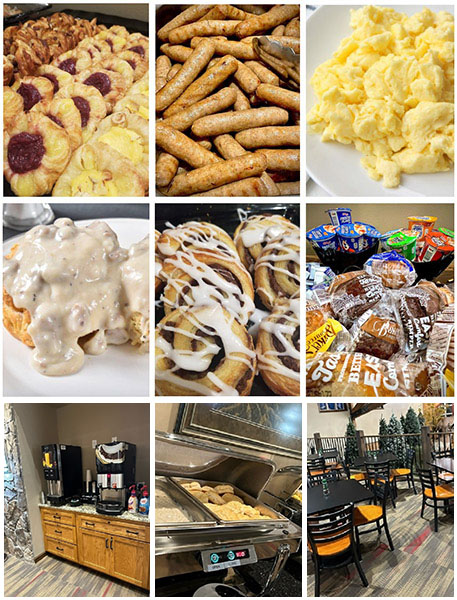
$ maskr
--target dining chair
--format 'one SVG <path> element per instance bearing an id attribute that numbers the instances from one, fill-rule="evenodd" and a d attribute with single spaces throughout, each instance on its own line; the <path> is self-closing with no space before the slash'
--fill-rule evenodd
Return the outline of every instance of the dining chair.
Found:
<path id="1" fill-rule="evenodd" d="M 359 505 L 354 508 L 354 522 L 357 545 L 360 560 L 360 535 L 373 532 L 377 530 L 380 535 L 383 527 L 384 528 L 390 549 L 393 551 L 394 547 L 390 533 L 388 528 L 386 510 L 386 502 L 389 491 L 389 484 L 382 476 L 378 478 L 378 474 L 375 474 L 373 483 L 371 487 L 375 495 L 375 498 L 381 499 L 381 505 Z M 376 528 L 360 531 L 359 527 L 372 523 L 376 523 Z"/>
<path id="2" fill-rule="evenodd" d="M 380 481 L 385 481 L 387 485 L 387 494 L 390 498 L 394 509 L 396 508 L 394 496 L 394 492 L 393 481 L 394 477 L 390 474 L 390 461 L 380 462 L 382 463 L 376 462 L 372 463 L 367 461 L 365 464 L 366 466 L 366 477 L 370 490 L 374 484 L 375 476 L 377 476 Z M 375 499 L 376 504 L 376 494 L 374 489 Z"/>
<path id="3" fill-rule="evenodd" d="M 329 468 L 336 470 L 340 470 L 343 471 L 343 465 L 340 456 L 339 451 L 335 448 L 328 448 L 323 451 L 323 455 L 325 460 L 326 467 Z M 326 456 L 324 455 L 328 452 L 333 452 L 337 454 L 336 458 Z"/>
<path id="4" fill-rule="evenodd" d="M 354 535 L 353 504 L 352 503 L 307 516 L 308 547 L 311 552 L 314 565 L 315 579 L 315 597 L 320 596 L 320 578 L 322 570 L 339 568 L 354 563 L 361 579 L 364 587 L 368 587 L 368 582 L 359 560 Z"/>
<path id="5" fill-rule="evenodd" d="M 310 474 L 308 477 L 308 487 L 314 487 L 322 484 L 324 478 L 327 482 L 339 480 L 339 474 L 335 471 L 330 471 L 327 473 L 323 473 L 311 476 Z"/>
<path id="6" fill-rule="evenodd" d="M 412 484 L 415 496 L 417 493 L 414 482 L 413 471 L 413 467 L 415 459 L 415 450 L 409 447 L 406 452 L 406 458 L 405 462 L 407 466 L 406 468 L 396 468 L 391 470 L 391 476 L 393 476 L 393 483 L 395 487 L 396 497 L 398 495 L 397 479 L 406 477 L 408 484 L 408 488 L 409 490 Z"/>
<path id="7" fill-rule="evenodd" d="M 435 485 L 432 470 L 428 469 L 418 469 L 418 472 L 422 487 L 422 501 L 421 518 L 425 518 L 423 516 L 425 505 L 434 508 L 434 529 L 436 533 L 438 530 L 438 508 L 443 508 L 448 511 L 450 507 L 450 502 L 454 497 L 454 492 L 453 487 L 448 484 Z M 444 506 L 439 506 L 438 502 L 443 502 Z M 432 501 L 432 504 L 428 504 L 427 501 Z"/>
<path id="8" fill-rule="evenodd" d="M 324 457 L 319 457 L 314 459 L 308 459 L 307 464 L 308 475 L 313 476 L 325 473 L 329 472 L 328 471 L 325 466 L 325 461 Z"/>
<path id="9" fill-rule="evenodd" d="M 357 481 L 361 483 L 365 481 L 366 479 L 366 473 L 362 472 L 351 473 L 351 469 L 348 463 L 349 462 L 343 462 L 345 474 L 346 472 L 347 479 L 351 479 Z"/>

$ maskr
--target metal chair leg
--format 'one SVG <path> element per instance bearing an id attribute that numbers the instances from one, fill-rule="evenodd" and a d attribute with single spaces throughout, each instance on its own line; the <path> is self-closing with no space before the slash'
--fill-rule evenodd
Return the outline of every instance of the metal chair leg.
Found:
<path id="1" fill-rule="evenodd" d="M 435 532 L 438 532 L 438 510 L 436 502 L 434 505 L 434 518 Z"/>
<path id="2" fill-rule="evenodd" d="M 422 500 L 422 505 L 421 514 L 421 518 L 423 518 L 423 516 L 425 505 L 425 498 L 423 495 Z"/>
<path id="3" fill-rule="evenodd" d="M 387 524 L 386 520 L 384 518 L 383 523 L 383 525 L 385 529 L 387 539 L 388 539 L 390 550 L 393 551 L 394 549 L 393 543 L 390 534 Z"/>
<path id="4" fill-rule="evenodd" d="M 353 551 L 354 560 L 360 577 L 364 586 L 364 587 L 368 587 L 368 581 L 357 556 L 357 553 Z"/>
<path id="5" fill-rule="evenodd" d="M 319 567 L 316 560 L 315 567 L 315 597 L 319 597 L 320 595 L 320 572 Z"/>

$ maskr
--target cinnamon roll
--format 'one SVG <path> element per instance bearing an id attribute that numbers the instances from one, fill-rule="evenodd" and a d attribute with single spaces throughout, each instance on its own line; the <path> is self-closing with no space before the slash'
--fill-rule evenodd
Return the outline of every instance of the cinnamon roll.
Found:
<path id="1" fill-rule="evenodd" d="M 280 300 L 274 308 L 272 313 L 261 322 L 257 342 L 258 367 L 263 380 L 272 391 L 281 396 L 300 396 L 300 298 L 290 300 Z"/>
<path id="2" fill-rule="evenodd" d="M 199 252 L 208 251 L 215 251 L 229 257 L 239 260 L 235 245 L 229 235 L 219 227 L 213 224 L 206 222 L 191 221 L 173 228 L 166 229 L 160 237 L 157 243 L 159 250 L 163 256 L 174 256 L 178 250 L 186 252 L 195 250 Z"/>
<path id="3" fill-rule="evenodd" d="M 257 259 L 255 266 L 255 288 L 264 305 L 271 310 L 280 298 L 286 298 L 299 297 L 300 289 L 300 255 L 299 230 L 289 230 L 278 237 L 273 239 L 266 245 Z"/>
<path id="4" fill-rule="evenodd" d="M 242 264 L 236 260 L 213 251 L 201 252 L 187 252 L 178 251 L 175 256 L 166 258 L 162 272 L 166 280 L 166 286 L 162 297 L 166 314 L 181 306 L 200 306 L 216 303 L 222 306 L 243 324 L 247 323 L 250 315 L 254 312 L 254 291 L 251 277 Z"/>
<path id="5" fill-rule="evenodd" d="M 236 396 L 245 396 L 250 394 L 256 368 L 256 356 L 252 340 L 245 328 L 229 313 L 218 304 L 208 306 L 196 306 L 185 309 L 180 308 L 165 316 L 156 328 L 155 371 L 157 394 L 167 396 L 209 396 L 213 395 Z"/>
<path id="6" fill-rule="evenodd" d="M 261 215 L 253 215 L 240 223 L 235 232 L 234 237 L 235 244 L 242 263 L 252 274 L 254 272 L 255 263 L 265 244 L 286 231 L 292 229 L 298 229 L 292 222 L 280 215 L 265 214 Z"/>

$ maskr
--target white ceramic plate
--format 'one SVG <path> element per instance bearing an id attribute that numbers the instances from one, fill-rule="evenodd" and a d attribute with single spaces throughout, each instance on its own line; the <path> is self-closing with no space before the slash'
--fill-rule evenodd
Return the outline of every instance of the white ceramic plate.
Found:
<path id="1" fill-rule="evenodd" d="M 337 142 L 321 142 L 319 134 L 307 132 L 307 169 L 311 177 L 331 195 L 346 196 L 377 196 L 384 197 L 407 196 L 446 197 L 454 195 L 454 171 L 429 174 L 402 174 L 400 187 L 391 189 L 384 188 L 381 181 L 372 180 L 360 163 L 361 154 L 351 145 L 344 145 Z M 343 38 L 351 35 L 353 31 L 349 24 L 351 8 L 361 8 L 357 6 L 326 5 L 316 10 L 307 20 L 306 101 L 307 113 L 317 100 L 309 81 L 316 67 L 329 58 L 338 47 Z M 408 6 L 391 6 L 396 10 L 411 15 L 421 11 L 425 6 Z M 453 6 L 432 5 L 428 7 L 435 12 L 443 10 L 453 13 Z"/>
<path id="2" fill-rule="evenodd" d="M 64 377 L 46 377 L 34 370 L 30 364 L 32 350 L 11 335 L 4 328 L 3 337 L 3 388 L 4 396 L 95 397 L 107 396 L 136 397 L 149 395 L 149 354 L 140 355 L 129 343 L 119 346 L 110 345 L 104 354 L 97 356 L 86 355 L 84 365 L 78 373 Z M 126 248 L 140 240 L 149 233 L 149 221 L 141 219 L 117 218 L 103 219 L 117 233 L 121 247 Z M 3 245 L 3 254 L 7 254 L 12 247 L 23 235 L 8 239 Z M 93 220 L 76 221 L 81 226 L 90 224 Z"/>

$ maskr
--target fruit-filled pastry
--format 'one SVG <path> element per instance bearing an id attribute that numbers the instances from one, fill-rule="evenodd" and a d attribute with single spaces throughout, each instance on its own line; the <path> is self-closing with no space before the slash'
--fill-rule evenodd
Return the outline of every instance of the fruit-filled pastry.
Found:
<path id="1" fill-rule="evenodd" d="M 132 86 L 134 79 L 134 71 L 131 65 L 126 61 L 116 56 L 112 56 L 103 58 L 98 62 L 93 65 L 95 69 L 96 68 L 100 67 L 107 70 L 116 72 L 120 74 L 124 77 L 126 84 L 126 88 L 128 89 Z"/>
<path id="2" fill-rule="evenodd" d="M 73 154 L 67 167 L 55 184 L 52 195 L 61 197 L 94 196 L 124 197 L 129 196 L 144 196 L 146 191 L 142 177 L 129 160 L 125 159 L 116 151 L 106 144 L 96 143 L 86 143 L 79 147 Z"/>
<path id="3" fill-rule="evenodd" d="M 145 75 L 148 70 L 148 64 L 146 60 L 141 57 L 141 55 L 136 52 L 129 50 L 119 52 L 116 56 L 119 58 L 128 62 L 134 71 L 134 80 L 136 81 Z"/>
<path id="4" fill-rule="evenodd" d="M 89 68 L 92 63 L 92 58 L 89 52 L 78 48 L 64 53 L 54 60 L 52 64 L 61 70 L 74 76 Z"/>
<path id="5" fill-rule="evenodd" d="M 76 76 L 75 80 L 87 86 L 95 87 L 102 95 L 107 105 L 107 110 L 110 114 L 114 105 L 125 93 L 127 89 L 127 83 L 125 79 L 120 73 L 104 69 L 100 67 L 92 67 L 83 71 Z"/>
<path id="6" fill-rule="evenodd" d="M 107 110 L 107 105 L 100 92 L 94 86 L 87 86 L 81 83 L 73 83 L 72 85 L 66 86 L 58 91 L 57 98 L 68 99 L 72 100 L 80 115 L 80 122 L 82 130 L 83 140 L 85 142 L 89 140 L 100 121 L 106 116 Z"/>
<path id="7" fill-rule="evenodd" d="M 22 117 L 25 115 L 24 110 L 24 104 L 23 97 L 8 86 L 4 86 L 3 91 L 3 120 L 4 126 L 7 130 Z"/>
<path id="8" fill-rule="evenodd" d="M 37 69 L 36 74 L 49 80 L 53 85 L 54 90 L 54 94 L 57 94 L 60 90 L 69 85 L 73 84 L 73 77 L 68 73 L 62 70 L 55 66 L 51 65 L 42 65 Z"/>
<path id="9" fill-rule="evenodd" d="M 149 102 L 147 97 L 141 94 L 132 94 L 128 93 L 125 97 L 119 100 L 115 105 L 113 109 L 113 113 L 124 111 L 137 115 L 148 121 L 149 119 Z"/>
<path id="10" fill-rule="evenodd" d="M 16 81 L 11 88 L 22 96 L 24 111 L 27 112 L 31 110 L 33 106 L 40 102 L 46 104 L 50 102 L 54 95 L 54 85 L 50 80 L 44 77 L 28 76 Z"/>
<path id="11" fill-rule="evenodd" d="M 69 138 L 71 150 L 78 148 L 83 142 L 82 136 L 81 119 L 79 111 L 76 107 L 72 99 L 59 97 L 55 97 L 49 104 L 43 105 L 43 103 L 36 104 L 32 110 L 40 112 L 50 119 L 65 131 Z"/>
<path id="12" fill-rule="evenodd" d="M 18 119 L 17 123 L 12 125 L 4 133 L 4 174 L 14 193 L 19 196 L 39 196 L 49 193 L 54 183 L 65 168 L 70 158 L 71 150 L 69 138 L 65 130 L 41 113 L 32 111 L 22 119 Z M 52 86 L 49 81 L 45 80 Z"/>

